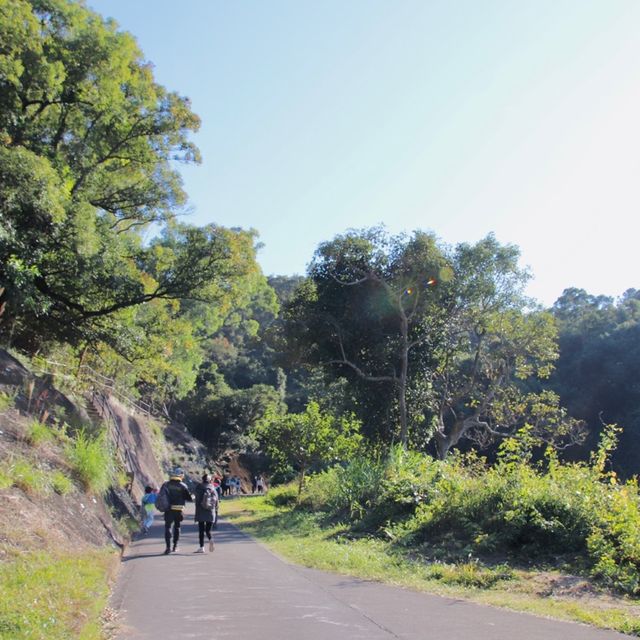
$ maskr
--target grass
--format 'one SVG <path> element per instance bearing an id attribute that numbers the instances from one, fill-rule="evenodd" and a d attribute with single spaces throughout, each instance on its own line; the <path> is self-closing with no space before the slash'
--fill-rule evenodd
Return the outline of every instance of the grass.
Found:
<path id="1" fill-rule="evenodd" d="M 38 446 L 47 442 L 51 442 L 54 438 L 54 435 L 52 431 L 46 424 L 34 419 L 28 423 L 25 435 L 26 440 L 33 446 Z"/>
<path id="2" fill-rule="evenodd" d="M 8 475 L 12 485 L 21 489 L 26 493 L 30 495 L 46 495 L 49 489 L 49 484 L 47 474 L 37 467 L 34 463 L 23 457 L 18 457 L 9 463 Z"/>
<path id="3" fill-rule="evenodd" d="M 56 470 L 51 474 L 50 479 L 51 486 L 54 491 L 60 495 L 65 495 L 69 493 L 73 490 L 74 486 L 73 482 L 60 470 Z"/>
<path id="4" fill-rule="evenodd" d="M 14 406 L 15 402 L 15 394 L 13 395 L 4 392 L 0 392 L 0 413 L 5 411 Z"/>
<path id="5" fill-rule="evenodd" d="M 35 640 L 68 640 L 75 638 L 82 640 L 98 640 L 102 639 L 100 617 L 106 605 L 109 593 L 109 582 L 119 559 L 113 551 L 91 551 L 72 555 L 54 556 L 40 552 L 24 554 L 0 565 L 0 640 L 15 640 L 19 638 L 29 638 Z"/>
<path id="6" fill-rule="evenodd" d="M 81 429 L 65 449 L 68 460 L 86 491 L 101 494 L 105 493 L 111 484 L 114 472 L 111 452 L 104 434 L 92 440 L 85 431 Z"/>
<path id="7" fill-rule="evenodd" d="M 564 620 L 580 622 L 629 634 L 640 636 L 640 606 L 637 601 L 621 598 L 612 602 L 602 598 L 587 599 L 542 597 L 536 581 L 541 572 L 511 568 L 505 565 L 486 566 L 473 559 L 459 563 L 429 563 L 422 561 L 414 549 L 400 550 L 390 542 L 369 536 L 356 538 L 348 533 L 348 526 L 340 524 L 326 525 L 317 514 L 294 511 L 287 507 L 276 507 L 266 503 L 260 496 L 223 502 L 224 516 L 267 545 L 275 552 L 291 561 L 310 567 L 387 583 L 450 597 L 462 598 L 482 603 Z"/>

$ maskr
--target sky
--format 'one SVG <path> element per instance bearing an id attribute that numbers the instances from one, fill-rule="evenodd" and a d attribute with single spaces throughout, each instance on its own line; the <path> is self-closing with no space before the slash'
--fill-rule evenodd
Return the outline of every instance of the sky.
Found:
<path id="1" fill-rule="evenodd" d="M 257 230 L 262 245 L 257 258 L 265 274 L 304 274 L 318 245 L 349 229 L 384 224 L 391 233 L 431 230 L 445 243 L 475 242 L 492 232 L 502 244 L 516 244 L 533 277 L 526 292 L 548 306 L 569 286 L 616 297 L 630 287 L 640 288 L 640 216 L 640 2 L 633 0 L 247 0 L 87 0 L 87 5 L 134 35 L 159 84 L 190 98 L 203 124 L 193 139 L 203 154 L 203 164 L 180 168 L 192 210 L 186 221 L 197 226 L 211 223 Z"/>

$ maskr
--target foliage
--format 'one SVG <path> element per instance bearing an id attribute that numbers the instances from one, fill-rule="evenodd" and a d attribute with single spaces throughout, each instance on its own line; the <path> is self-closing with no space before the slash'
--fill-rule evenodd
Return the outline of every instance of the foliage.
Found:
<path id="1" fill-rule="evenodd" d="M 454 456 L 443 462 L 421 454 L 395 449 L 384 461 L 357 459 L 310 478 L 302 497 L 301 507 L 348 519 L 352 530 L 373 532 L 391 539 L 400 546 L 420 549 L 428 556 L 441 561 L 459 560 L 468 556 L 548 560 L 562 557 L 578 571 L 585 570 L 606 584 L 633 595 L 640 594 L 640 547 L 637 534 L 640 523 L 640 497 L 635 480 L 620 484 L 614 472 L 606 470 L 616 439 L 616 427 L 611 425 L 604 433 L 599 449 L 594 455 L 592 465 L 560 462 L 555 452 L 550 448 L 543 463 L 533 464 L 533 452 L 538 443 L 529 429 L 502 442 L 497 463 L 491 466 L 476 456 Z"/>
<path id="2" fill-rule="evenodd" d="M 571 414 L 587 422 L 590 436 L 581 455 L 587 458 L 589 450 L 595 448 L 605 423 L 617 423 L 624 427 L 620 446 L 614 454 L 614 467 L 626 477 L 640 472 L 640 461 L 635 444 L 640 433 L 640 384 L 640 292 L 631 288 L 617 301 L 604 296 L 594 296 L 581 289 L 566 289 L 553 306 L 552 312 L 558 324 L 560 355 L 556 369 L 548 384 L 559 396 Z"/>
<path id="3" fill-rule="evenodd" d="M 352 416 L 337 417 L 322 411 L 317 403 L 309 402 L 304 413 L 296 414 L 279 414 L 269 411 L 256 427 L 254 434 L 280 469 L 291 464 L 299 471 L 299 494 L 302 489 L 306 472 L 311 469 L 349 458 L 356 452 L 360 444 L 361 436 L 358 432 L 359 424 Z"/>
<path id="4" fill-rule="evenodd" d="M 293 506 L 296 502 L 298 497 L 298 490 L 297 486 L 291 483 L 292 484 L 283 485 L 270 489 L 265 499 L 267 503 L 277 507 Z"/>
<path id="5" fill-rule="evenodd" d="M 434 236 L 419 231 L 410 236 L 389 236 L 381 228 L 349 232 L 319 246 L 309 270 L 309 279 L 301 284 L 284 308 L 284 331 L 290 360 L 325 369 L 325 373 L 347 380 L 352 409 L 364 422 L 370 442 L 390 443 L 396 441 L 422 449 L 432 440 L 439 456 L 443 457 L 464 438 L 485 445 L 531 423 L 547 441 L 561 440 L 565 445 L 576 440 L 581 424 L 567 416 L 552 393 L 534 394 L 524 384 L 547 377 L 557 356 L 555 323 L 549 314 L 533 309 L 521 292 L 529 276 L 518 267 L 518 248 L 500 245 L 492 235 L 473 245 L 441 246 Z"/>
<path id="6" fill-rule="evenodd" d="M 109 593 L 108 585 L 116 558 L 113 553 L 91 551 L 67 556 L 44 553 L 30 553 L 0 564 L 0 639 L 31 638 L 38 640 L 67 640 L 71 638 L 81 637 L 87 640 L 97 640 L 101 638 L 99 618 L 106 604 Z"/>
<path id="7" fill-rule="evenodd" d="M 206 355 L 207 342 L 233 315 L 239 323 L 242 310 L 260 295 L 273 296 L 255 260 L 256 233 L 228 229 L 213 224 L 200 228 L 176 223 L 187 201 L 175 163 L 199 162 L 199 153 L 189 137 L 199 126 L 199 119 L 191 111 L 189 100 L 157 84 L 133 37 L 79 3 L 62 0 L 9 0 L 3 4 L 1 31 L 3 46 L 0 62 L 0 287 L 4 310 L 0 324 L 0 339 L 26 352 L 46 354 L 67 344 L 72 366 L 88 365 L 117 380 L 119 384 L 161 406 L 186 396 L 194 385 L 197 372 Z M 150 230 L 157 234 L 150 242 L 145 238 Z"/>
<path id="8" fill-rule="evenodd" d="M 0 396 L 0 412 L 3 412 L 10 408 L 14 405 L 15 399 L 12 395 L 1 391 Z"/>
<path id="9" fill-rule="evenodd" d="M 105 431 L 96 437 L 92 437 L 84 430 L 79 430 L 65 449 L 66 456 L 73 470 L 87 491 L 99 494 L 105 493 L 108 489 L 114 476 L 113 459 L 107 440 Z"/>

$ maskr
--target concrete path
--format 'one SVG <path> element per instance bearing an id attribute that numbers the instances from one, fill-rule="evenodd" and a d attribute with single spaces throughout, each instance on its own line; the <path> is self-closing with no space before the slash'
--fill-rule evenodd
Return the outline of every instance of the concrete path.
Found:
<path id="1" fill-rule="evenodd" d="M 286 563 L 231 525 L 222 521 L 215 533 L 216 549 L 213 553 L 197 554 L 197 530 L 190 514 L 186 515 L 178 553 L 164 556 L 163 524 L 159 516 L 149 535 L 133 543 L 125 555 L 111 605 L 120 612 L 123 628 L 117 640 L 217 640 L 222 639 L 245 640 L 515 640 L 620 640 L 629 636 L 473 604 L 304 568 Z"/>

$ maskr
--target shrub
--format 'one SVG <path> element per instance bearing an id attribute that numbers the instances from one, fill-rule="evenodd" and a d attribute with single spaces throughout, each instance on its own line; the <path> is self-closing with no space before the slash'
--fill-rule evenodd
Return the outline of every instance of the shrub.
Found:
<path id="1" fill-rule="evenodd" d="M 301 500 L 301 506 L 312 511 L 328 511 L 336 506 L 335 494 L 337 485 L 339 481 L 338 477 L 339 467 L 334 467 L 322 472 L 309 477 L 304 488 Z"/>
<path id="2" fill-rule="evenodd" d="M 357 457 L 343 467 L 339 466 L 334 467 L 333 473 L 324 477 L 323 486 L 326 493 L 326 506 L 337 515 L 344 516 L 357 520 L 362 519 L 374 506 L 380 498 L 382 482 L 384 477 L 385 466 L 383 462 L 364 457 Z"/>
<path id="3" fill-rule="evenodd" d="M 297 484 L 291 483 L 290 484 L 278 486 L 270 489 L 265 498 L 265 502 L 274 506 L 283 507 L 292 506 L 296 504 L 298 496 L 298 489 Z"/>
<path id="4" fill-rule="evenodd" d="M 587 539 L 587 545 L 592 566 L 591 572 L 593 576 L 600 578 L 607 584 L 625 592 L 635 595 L 640 595 L 640 518 L 638 487 L 634 480 L 622 486 L 611 486 L 605 508 L 598 509 L 596 521 Z"/>
<path id="5" fill-rule="evenodd" d="M 114 473 L 111 452 L 104 432 L 97 437 L 92 439 L 86 434 L 85 430 L 80 430 L 66 447 L 66 454 L 69 462 L 86 490 L 101 494 L 105 493 L 109 487 Z"/>

